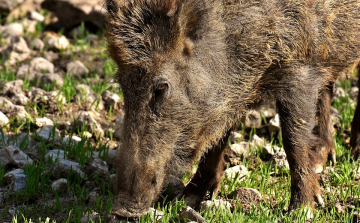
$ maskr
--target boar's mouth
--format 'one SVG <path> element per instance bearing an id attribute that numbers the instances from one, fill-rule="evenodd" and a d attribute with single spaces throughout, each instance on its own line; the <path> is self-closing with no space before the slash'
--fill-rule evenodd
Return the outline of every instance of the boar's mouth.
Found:
<path id="1" fill-rule="evenodd" d="M 150 206 L 147 202 L 141 203 L 134 201 L 130 198 L 129 198 L 122 196 L 117 196 L 112 212 L 112 214 L 125 218 L 137 218 L 142 216 L 148 213 L 150 209 L 149 206 Z"/>

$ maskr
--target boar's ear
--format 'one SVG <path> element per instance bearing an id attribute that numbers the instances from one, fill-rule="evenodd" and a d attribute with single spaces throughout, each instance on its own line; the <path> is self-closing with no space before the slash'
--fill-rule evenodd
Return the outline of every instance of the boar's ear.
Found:
<path id="1" fill-rule="evenodd" d="M 180 5 L 181 1 L 182 0 L 162 0 L 161 2 L 160 0 L 160 5 L 158 9 L 158 11 L 162 14 L 167 15 L 169 17 L 175 16 L 174 15 L 178 9 Z"/>
<path id="2" fill-rule="evenodd" d="M 179 20 L 181 28 L 184 32 L 185 36 L 191 40 L 196 40 L 200 38 L 202 34 L 207 28 L 206 22 L 209 11 L 211 10 L 206 2 L 201 0 L 191 0 L 193 1 L 188 1 L 183 5 L 179 16 L 180 16 Z"/>
<path id="3" fill-rule="evenodd" d="M 119 9 L 119 0 L 105 0 L 106 9 L 109 15 L 113 15 L 117 13 Z"/>

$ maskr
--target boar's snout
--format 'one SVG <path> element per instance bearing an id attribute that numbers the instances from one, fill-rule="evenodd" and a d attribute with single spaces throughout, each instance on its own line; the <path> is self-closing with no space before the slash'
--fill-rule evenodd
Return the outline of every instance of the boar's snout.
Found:
<path id="1" fill-rule="evenodd" d="M 161 190 L 164 176 L 162 169 L 163 165 L 157 165 L 146 160 L 139 162 L 137 158 L 128 159 L 130 158 L 124 157 L 120 160 L 123 162 L 117 164 L 116 189 L 117 193 L 112 213 L 122 217 L 130 218 L 139 217 L 147 213 L 152 205 L 152 203 L 157 197 Z"/>
<path id="2" fill-rule="evenodd" d="M 127 196 L 122 196 L 119 194 L 116 199 L 115 202 L 115 206 L 113 209 L 112 214 L 114 214 L 121 217 L 128 218 L 133 218 L 140 217 L 148 213 L 149 209 L 149 205 L 145 202 L 139 202 Z"/>

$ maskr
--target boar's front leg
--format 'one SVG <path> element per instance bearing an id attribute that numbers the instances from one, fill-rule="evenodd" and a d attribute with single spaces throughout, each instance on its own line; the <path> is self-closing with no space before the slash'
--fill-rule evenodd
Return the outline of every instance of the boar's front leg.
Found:
<path id="1" fill-rule="evenodd" d="M 317 105 L 319 101 L 319 95 L 324 87 L 331 81 L 332 77 L 328 74 L 314 67 L 302 66 L 293 66 L 287 69 L 282 67 L 275 76 L 276 80 L 272 83 L 276 90 L 277 107 L 279 111 L 284 147 L 290 167 L 291 181 L 291 197 L 289 210 L 293 210 L 299 208 L 312 208 L 315 200 L 323 205 L 318 179 L 319 178 L 315 171 L 318 161 L 322 159 L 322 154 L 318 153 L 317 148 L 321 148 L 322 141 L 319 135 L 314 133 L 316 125 L 316 117 Z"/>
<path id="2" fill-rule="evenodd" d="M 204 155 L 201 159 L 196 173 L 189 184 L 186 187 L 182 194 L 185 196 L 185 201 L 189 206 L 193 207 L 197 207 L 204 198 L 208 191 L 211 195 L 216 194 L 219 188 L 224 167 L 224 151 L 227 145 L 229 134 L 228 132 L 216 147 L 215 146 Z"/>
<path id="3" fill-rule="evenodd" d="M 350 144 L 352 148 L 352 156 L 356 159 L 360 158 L 360 92 L 358 93 L 357 106 L 352 123 L 351 134 Z M 359 76 L 360 69 L 360 65 L 357 66 L 358 74 L 358 86 L 360 90 L 360 74 Z"/>

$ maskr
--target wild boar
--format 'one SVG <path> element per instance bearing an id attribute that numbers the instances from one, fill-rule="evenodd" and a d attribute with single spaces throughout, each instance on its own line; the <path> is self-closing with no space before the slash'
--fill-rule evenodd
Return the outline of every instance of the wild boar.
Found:
<path id="1" fill-rule="evenodd" d="M 160 193 L 166 176 L 183 174 L 191 168 L 194 162 L 202 158 L 197 172 L 184 191 L 185 201 L 192 206 L 198 205 L 208 191 L 216 194 L 224 164 L 224 150 L 230 130 L 247 111 L 269 95 L 274 95 L 280 117 L 284 146 L 290 166 L 291 180 L 291 198 L 289 211 L 305 205 L 313 206 L 314 201 L 323 204 L 317 176 L 329 158 L 335 163 L 335 149 L 330 128 L 330 101 L 333 84 L 341 74 L 358 62 L 360 45 L 360 0 L 325 0 L 106 0 L 108 18 L 105 31 L 109 54 L 119 67 L 116 77 L 123 91 L 125 113 L 122 148 L 118 151 L 116 171 L 117 192 L 113 213 L 125 217 L 143 216 Z"/>

